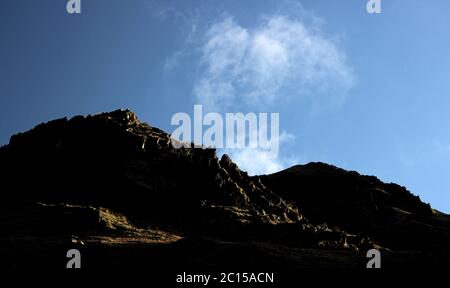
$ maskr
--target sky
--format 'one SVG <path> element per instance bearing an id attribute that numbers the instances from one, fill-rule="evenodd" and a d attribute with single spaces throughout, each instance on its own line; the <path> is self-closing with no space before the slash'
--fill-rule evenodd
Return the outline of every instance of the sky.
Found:
<path id="1" fill-rule="evenodd" d="M 271 173 L 297 164 L 320 161 L 365 174 L 375 175 L 385 182 L 394 182 L 404 186 L 437 209 L 450 214 L 450 2 L 445 0 L 381 0 L 382 14 L 367 14 L 366 0 L 252 0 L 206 1 L 132 0 L 81 0 L 81 14 L 67 14 L 65 0 L 3 0 L 0 12 L 0 145 L 7 144 L 11 135 L 29 129 L 42 122 L 66 116 L 84 115 L 124 108 L 132 109 L 141 120 L 169 132 L 174 130 L 170 117 L 179 112 L 193 113 L 194 104 L 203 104 L 206 111 L 220 113 L 255 112 L 280 113 L 280 150 L 276 158 L 269 158 L 259 149 L 219 149 L 219 153 L 228 153 L 239 166 L 251 174 Z"/>

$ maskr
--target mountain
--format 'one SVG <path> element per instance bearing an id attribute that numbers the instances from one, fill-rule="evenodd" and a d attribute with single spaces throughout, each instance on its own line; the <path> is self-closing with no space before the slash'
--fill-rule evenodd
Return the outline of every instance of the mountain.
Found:
<path id="1" fill-rule="evenodd" d="M 176 149 L 172 147 L 168 134 L 139 120 L 130 110 L 118 110 L 107 113 L 54 120 L 37 126 L 29 131 L 12 136 L 8 145 L 0 148 L 1 201 L 0 208 L 0 268 L 27 267 L 65 267 L 67 249 L 77 248 L 83 256 L 83 267 L 94 268 L 116 267 L 137 268 L 148 267 L 181 271 L 188 269 L 276 269 L 349 267 L 359 269 L 366 267 L 366 252 L 374 247 L 382 252 L 383 267 L 410 266 L 449 266 L 450 216 L 436 211 L 401 186 L 384 183 L 372 176 L 364 176 L 322 163 L 295 166 L 275 174 L 251 177 L 243 171 L 226 155 L 218 158 L 214 149 L 197 147 Z"/>
<path id="2" fill-rule="evenodd" d="M 352 233 L 361 233 L 368 236 L 383 247 L 399 250 L 412 249 L 422 250 L 443 249 L 447 250 L 450 244 L 449 231 L 449 216 L 431 208 L 429 204 L 423 203 L 418 196 L 411 194 L 406 188 L 393 183 L 384 183 L 375 177 L 361 175 L 353 171 L 348 171 L 323 163 L 310 163 L 305 165 L 298 165 L 277 173 L 257 177 L 270 189 L 282 197 L 295 202 L 297 206 L 311 222 L 315 224 L 326 223 L 333 227 L 338 227 Z"/>

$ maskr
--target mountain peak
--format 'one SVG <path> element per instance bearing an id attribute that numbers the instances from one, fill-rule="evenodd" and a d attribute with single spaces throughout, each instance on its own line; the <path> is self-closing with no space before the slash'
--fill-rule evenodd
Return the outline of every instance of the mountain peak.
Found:
<path id="1" fill-rule="evenodd" d="M 375 177 L 362 175 L 320 162 L 298 165 L 271 175 L 251 177 L 237 166 L 227 154 L 218 159 L 214 149 L 194 148 L 174 148 L 168 133 L 140 121 L 133 111 L 122 109 L 101 114 L 58 119 L 41 124 L 28 131 L 12 136 L 10 143 L 0 149 L 0 167 L 2 199 L 0 214 L 3 229 L 0 233 L 0 239 L 30 239 L 27 248 L 32 250 L 56 240 L 66 242 L 68 235 L 97 249 L 107 249 L 96 241 L 100 239 L 135 249 L 134 243 L 154 243 L 169 239 L 167 243 L 180 242 L 181 255 L 186 255 L 193 245 L 215 247 L 211 252 L 198 251 L 199 255 L 189 256 L 192 261 L 200 261 L 208 257 L 204 253 L 215 253 L 225 247 L 232 247 L 230 253 L 242 263 L 248 261 L 234 251 L 241 251 L 239 247 L 254 247 L 257 252 L 248 259 L 261 258 L 272 261 L 274 252 L 286 268 L 301 266 L 304 249 L 313 249 L 313 255 L 332 250 L 346 251 L 348 259 L 365 259 L 364 250 L 375 247 L 401 250 L 405 248 L 420 251 L 444 248 L 450 240 L 448 215 L 432 212 L 430 206 L 399 185 L 383 183 Z M 331 252 L 327 265 L 338 265 L 342 256 L 339 252 Z M 171 246 L 153 246 L 147 250 L 153 253 L 175 249 Z M 217 260 L 229 264 L 228 256 Z M 252 245 L 262 245 L 264 252 Z M 406 261 L 399 253 L 399 261 Z"/>

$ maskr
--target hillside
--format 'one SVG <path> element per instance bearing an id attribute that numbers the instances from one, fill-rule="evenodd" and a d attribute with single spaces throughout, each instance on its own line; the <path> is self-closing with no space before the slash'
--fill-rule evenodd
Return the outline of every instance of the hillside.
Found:
<path id="1" fill-rule="evenodd" d="M 382 251 L 383 267 L 410 266 L 450 266 L 450 217 L 433 209 L 400 185 L 384 183 L 372 176 L 365 176 L 322 163 L 299 165 L 271 175 L 250 177 L 225 155 L 219 159 L 214 149 L 191 148 L 174 149 L 167 133 L 140 121 L 132 111 L 118 110 L 109 113 L 60 119 L 41 124 L 29 131 L 12 136 L 9 144 L 0 148 L 0 168 L 2 204 L 0 208 L 0 264 L 1 268 L 28 267 L 65 267 L 67 248 L 78 248 L 83 256 L 83 267 L 95 268 L 116 267 L 156 267 L 160 269 L 243 269 L 263 267 L 269 269 L 320 268 L 343 267 L 365 269 L 367 249 L 376 248 Z"/>

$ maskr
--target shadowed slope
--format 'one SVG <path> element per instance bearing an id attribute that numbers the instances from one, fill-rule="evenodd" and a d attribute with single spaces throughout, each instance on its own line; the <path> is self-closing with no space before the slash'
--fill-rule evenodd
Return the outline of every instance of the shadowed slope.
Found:
<path id="1" fill-rule="evenodd" d="M 3 227 L 0 233 L 2 267 L 9 267 L 34 265 L 27 257 L 31 254 L 41 255 L 45 266 L 58 266 L 66 248 L 76 246 L 93 256 L 88 259 L 88 266 L 97 267 L 140 265 L 167 267 L 190 265 L 213 268 L 252 265 L 256 267 L 290 268 L 307 267 L 364 267 L 365 251 L 380 244 L 386 248 L 402 250 L 413 249 L 408 252 L 388 252 L 387 266 L 397 263 L 418 263 L 431 257 L 423 251 L 440 251 L 442 256 L 435 259 L 433 254 L 430 261 L 436 265 L 448 264 L 448 215 L 436 213 L 399 185 L 382 183 L 374 177 L 363 176 L 325 164 L 313 163 L 303 166 L 296 166 L 276 174 L 258 177 L 250 177 L 238 168 L 227 155 L 218 160 L 214 149 L 190 148 L 175 149 L 171 146 L 169 134 L 138 120 L 135 114 L 127 110 L 118 111 L 91 116 L 59 119 L 40 125 L 29 131 L 12 136 L 9 144 L 0 148 L 0 168 L 2 204 L 0 208 L 0 221 Z M 416 237 L 411 245 L 402 245 L 409 237 Z"/>

